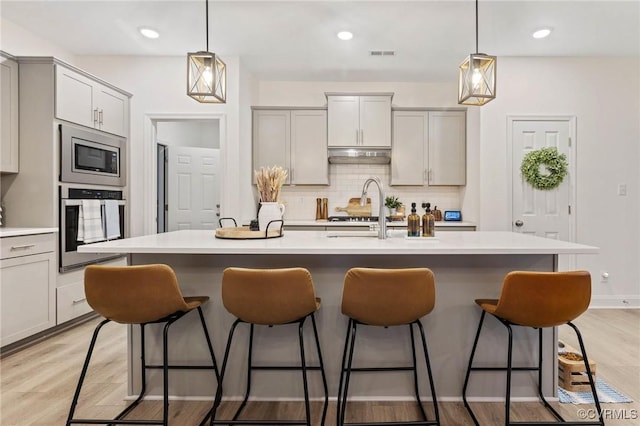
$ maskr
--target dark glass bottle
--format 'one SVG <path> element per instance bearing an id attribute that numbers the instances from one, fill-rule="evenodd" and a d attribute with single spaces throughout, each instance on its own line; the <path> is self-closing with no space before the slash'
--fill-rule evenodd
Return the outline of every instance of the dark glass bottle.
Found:
<path id="1" fill-rule="evenodd" d="M 411 214 L 407 217 L 408 229 L 408 237 L 420 237 L 420 216 L 416 212 L 416 203 L 411 203 Z"/>
<path id="2" fill-rule="evenodd" d="M 435 218 L 430 209 L 430 203 L 426 203 L 426 208 L 425 213 L 422 217 L 422 237 L 435 237 Z"/>

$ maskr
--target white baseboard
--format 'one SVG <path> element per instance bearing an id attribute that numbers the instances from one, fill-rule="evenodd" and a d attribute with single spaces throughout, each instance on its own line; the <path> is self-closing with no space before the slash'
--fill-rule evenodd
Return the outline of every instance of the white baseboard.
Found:
<path id="1" fill-rule="evenodd" d="M 589 309 L 616 308 L 620 308 L 624 309 L 628 308 L 635 309 L 640 308 L 640 295 L 592 295 Z"/>

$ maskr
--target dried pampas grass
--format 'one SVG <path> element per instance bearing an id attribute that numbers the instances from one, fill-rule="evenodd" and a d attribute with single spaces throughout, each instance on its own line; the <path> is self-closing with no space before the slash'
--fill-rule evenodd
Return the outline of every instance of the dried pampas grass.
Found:
<path id="1" fill-rule="evenodd" d="M 272 167 L 261 167 L 259 171 L 254 171 L 257 187 L 261 202 L 278 202 L 281 188 L 287 178 L 288 174 L 288 171 L 279 166 L 274 166 Z"/>

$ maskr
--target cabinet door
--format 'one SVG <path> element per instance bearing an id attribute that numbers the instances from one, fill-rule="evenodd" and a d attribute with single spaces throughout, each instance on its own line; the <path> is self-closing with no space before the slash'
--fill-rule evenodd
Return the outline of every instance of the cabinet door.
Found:
<path id="1" fill-rule="evenodd" d="M 55 325 L 55 298 L 54 294 L 55 264 L 56 260 L 53 252 L 2 260 L 1 276 L 0 315 L 0 347 L 27 337 L 51 327 Z"/>
<path id="2" fill-rule="evenodd" d="M 93 89 L 94 81 L 84 76 L 60 66 L 56 64 L 56 85 L 55 108 L 55 114 L 57 118 L 89 127 L 95 127 L 98 121 L 98 110 L 94 106 L 94 96 Z"/>
<path id="3" fill-rule="evenodd" d="M 290 111 L 286 110 L 258 110 L 253 112 L 253 164 L 254 170 L 264 167 L 280 166 L 288 170 L 290 169 L 291 131 L 290 126 L 291 120 Z M 290 176 L 289 176 L 286 183 L 290 183 Z"/>
<path id="4" fill-rule="evenodd" d="M 290 176 L 292 184 L 329 185 L 327 151 L 327 112 L 320 110 L 292 110 L 291 115 L 291 163 Z"/>
<path id="5" fill-rule="evenodd" d="M 428 153 L 427 147 L 428 129 L 428 113 L 424 111 L 395 111 L 393 114 L 393 135 L 391 165 L 391 185 L 424 185 L 426 182 L 426 164 Z"/>
<path id="6" fill-rule="evenodd" d="M 8 172 L 17 173 L 19 170 L 19 141 L 18 136 L 19 132 L 18 111 L 18 63 L 11 59 L 0 57 L 1 79 L 1 105 L 0 109 L 1 117 L 0 166 L 0 172 Z"/>
<path id="7" fill-rule="evenodd" d="M 332 147 L 355 146 L 360 144 L 360 115 L 359 96 L 328 96 L 328 146 Z"/>
<path id="8" fill-rule="evenodd" d="M 360 124 L 360 145 L 368 147 L 391 147 L 391 96 L 360 96 L 359 120 Z"/>
<path id="9" fill-rule="evenodd" d="M 128 97 L 105 86 L 96 83 L 94 87 L 95 106 L 98 110 L 98 127 L 103 131 L 126 137 L 127 136 L 128 110 Z"/>
<path id="10" fill-rule="evenodd" d="M 466 185 L 466 113 L 462 111 L 431 111 L 429 115 L 429 185 Z"/>

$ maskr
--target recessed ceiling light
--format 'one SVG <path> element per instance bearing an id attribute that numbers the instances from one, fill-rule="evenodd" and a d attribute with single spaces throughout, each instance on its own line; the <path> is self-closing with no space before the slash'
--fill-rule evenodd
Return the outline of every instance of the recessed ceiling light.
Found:
<path id="1" fill-rule="evenodd" d="M 347 31 L 342 31 L 337 34 L 337 37 L 342 40 L 349 40 L 353 38 L 353 34 L 351 32 Z"/>
<path id="2" fill-rule="evenodd" d="M 159 33 L 156 31 L 152 29 L 148 28 L 140 28 L 139 30 L 142 35 L 146 37 L 151 39 L 155 39 L 159 37 Z"/>
<path id="3" fill-rule="evenodd" d="M 532 36 L 537 39 L 545 38 L 545 37 L 549 36 L 552 30 L 551 28 L 541 28 L 533 32 Z"/>

